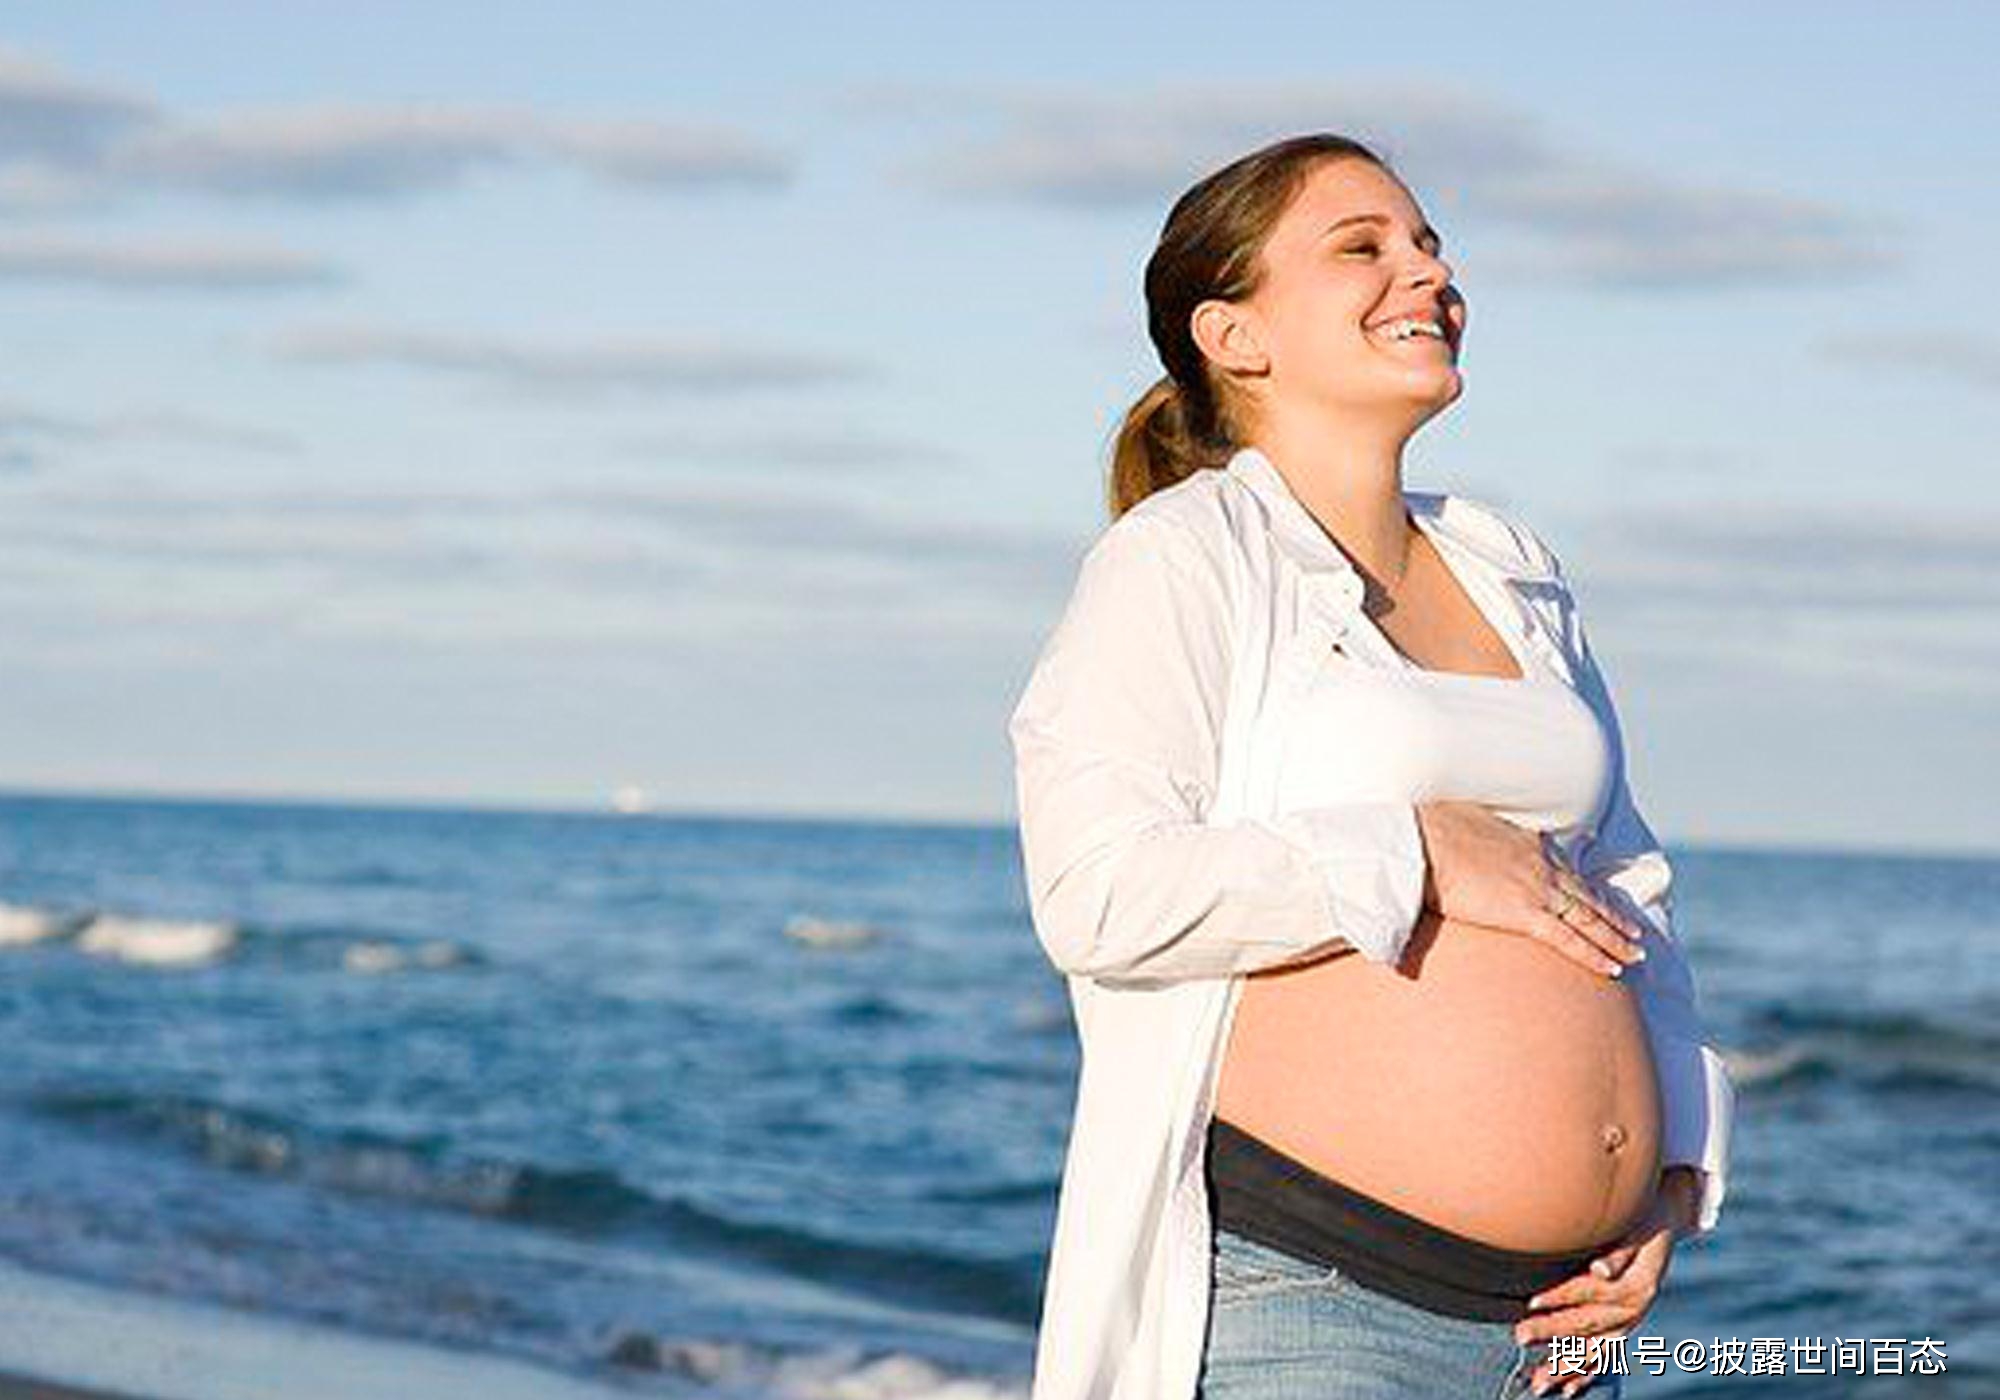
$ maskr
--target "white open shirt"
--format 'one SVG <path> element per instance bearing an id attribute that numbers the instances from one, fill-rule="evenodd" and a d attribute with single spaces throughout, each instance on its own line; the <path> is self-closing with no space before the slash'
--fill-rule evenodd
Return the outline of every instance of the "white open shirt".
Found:
<path id="1" fill-rule="evenodd" d="M 1036 937 L 1066 978 L 1081 1045 L 1081 1067 L 1037 1341 L 1032 1400 L 1193 1400 L 1207 1330 L 1211 1236 L 1203 1157 L 1216 1077 L 1244 973 L 1319 956 L 1340 939 L 1377 963 L 1395 963 L 1420 913 L 1425 864 L 1414 804 L 1363 800 L 1281 811 L 1276 778 L 1298 698 L 1336 642 L 1375 626 L 1360 613 L 1363 580 L 1262 452 L 1251 449 L 1142 500 L 1111 524 L 1085 554 L 1074 590 L 1010 718 L 1025 876 Z M 1645 959 L 1621 975 L 1638 999 L 1659 1077 L 1663 1115 L 1662 1161 L 1702 1172 L 1698 1234 L 1713 1230 L 1723 1199 L 1735 1094 L 1720 1056 L 1705 1041 L 1695 983 L 1672 930 L 1669 864 L 1629 793 L 1617 719 L 1557 559 L 1533 531 L 1490 506 L 1453 494 L 1404 491 L 1405 506 L 1491 622 L 1513 628 L 1509 645 L 1540 660 L 1588 703 L 1605 729 L 1615 771 L 1596 822 L 1548 843 L 1608 901 L 1646 926 Z"/>

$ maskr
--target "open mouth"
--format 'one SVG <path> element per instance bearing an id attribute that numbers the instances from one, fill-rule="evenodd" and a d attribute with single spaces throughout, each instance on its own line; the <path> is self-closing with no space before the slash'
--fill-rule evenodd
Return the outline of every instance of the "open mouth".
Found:
<path id="1" fill-rule="evenodd" d="M 1377 341 L 1396 347 L 1420 346 L 1437 348 L 1450 351 L 1455 349 L 1448 326 L 1440 321 L 1424 321 L 1405 318 L 1369 328 L 1369 332 Z"/>

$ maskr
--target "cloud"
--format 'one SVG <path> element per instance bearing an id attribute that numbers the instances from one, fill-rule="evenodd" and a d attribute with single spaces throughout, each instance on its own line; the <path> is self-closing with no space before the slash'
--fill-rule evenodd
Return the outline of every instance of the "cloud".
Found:
<path id="1" fill-rule="evenodd" d="M 385 200 L 448 187 L 480 167 L 506 167 L 537 161 L 571 165 L 620 182 L 655 187 L 731 184 L 765 186 L 785 183 L 790 174 L 790 161 L 743 134 L 726 130 L 641 120 L 588 121 L 547 118 L 528 109 L 431 103 L 369 106 L 354 104 L 269 109 L 146 130 L 104 153 L 104 168 L 112 176 L 226 195 L 253 194 L 319 200 Z"/>
<path id="2" fill-rule="evenodd" d="M 794 161 L 744 133 L 716 127 L 687 124 L 672 125 L 634 119 L 588 121 L 551 119 L 538 124 L 532 139 L 547 154 L 567 160 L 607 178 L 647 186 L 743 185 L 774 186 L 790 182 Z"/>
<path id="3" fill-rule="evenodd" d="M 1773 281 L 1834 283 L 1874 277 L 1896 265 L 1890 221 L 1847 213 L 1820 202 L 1739 188 L 1678 181 L 1551 152 L 1541 168 L 1467 184 L 1464 203 L 1472 214 L 1523 229 L 1547 242 L 1538 252 L 1502 257 L 1495 265 L 1508 272 L 1570 279 L 1580 274 L 1601 286 L 1646 290 L 1692 287 L 1720 288 Z"/>
<path id="4" fill-rule="evenodd" d="M 1890 506 L 1810 507 L 1781 502 L 1715 501 L 1619 510 L 1600 515 L 1578 527 L 1575 548 L 1564 548 L 1566 567 L 1594 635 L 1617 637 L 1619 649 L 1699 658 L 1739 676 L 1779 673 L 1892 688 L 2000 693 L 2000 514 L 1959 511 L 1947 514 Z"/>
<path id="5" fill-rule="evenodd" d="M 26 54 L 0 47 L 0 161 L 23 157 L 57 160 L 87 157 L 121 132 L 157 119 L 159 109 L 147 99 L 67 77 Z"/>
<path id="6" fill-rule="evenodd" d="M 94 528 L 112 526 L 171 531 L 179 535 L 204 522 L 228 522 L 231 529 L 246 525 L 288 530 L 304 525 L 372 525 L 422 519 L 502 518 L 527 512 L 533 497 L 490 492 L 419 490 L 382 487 L 342 490 L 301 490 L 163 489 L 152 480 L 130 478 L 58 485 L 14 501 L 14 514 L 44 510 L 52 517 L 84 521 Z"/>
<path id="7" fill-rule="evenodd" d="M 2000 610 L 2000 515 L 1965 512 L 1941 515 L 1888 506 L 1814 507 L 1778 502 L 1716 502 L 1651 507 L 1601 516 L 1588 528 L 1591 545 L 1621 577 L 1644 580 L 1673 578 L 1677 595 L 1753 599 L 1809 608 L 1860 606 Z"/>
<path id="8" fill-rule="evenodd" d="M 1734 286 L 1748 280 L 1818 282 L 1875 275 L 1892 264 L 1893 226 L 1818 201 L 1711 183 L 1695 183 L 1566 149 L 1524 109 L 1426 80 L 1407 80 L 1341 84 L 1191 83 L 1113 95 L 1049 89 L 959 94 L 973 129 L 901 170 L 901 177 L 949 195 L 1003 199 L 1069 209 L 1165 209 L 1194 179 L 1271 140 L 1308 131 L 1336 131 L 1355 136 L 1383 155 L 1426 197 L 1435 190 L 1454 212 L 1526 235 L 1529 248 L 1493 256 L 1487 266 L 1513 276 L 1584 278 L 1600 286 L 1642 290 Z M 866 114 L 937 104 L 941 95 L 921 88 L 854 93 L 849 105 Z"/>
<path id="9" fill-rule="evenodd" d="M 114 565 L 124 570 L 168 568 L 199 574 L 228 574 L 251 570 L 267 583 L 273 573 L 305 571 L 341 574 L 371 582 L 431 583 L 489 569 L 502 555 L 495 546 L 422 535 L 378 519 L 362 530 L 339 521 L 304 518 L 281 521 L 240 513 L 199 516 L 183 512 L 184 527 L 172 531 L 149 528 L 145 522 L 42 523 L 31 540 L 16 540 L 13 548 L 67 561 Z M 148 589 L 119 590 L 141 597 Z"/>
<path id="10" fill-rule="evenodd" d="M 165 444 L 273 455 L 291 455 L 300 452 L 300 442 L 290 435 L 264 428 L 226 422 L 178 410 L 130 410 L 87 418 L 54 414 L 0 400 L 0 459 L 17 471 L 31 470 L 47 464 L 47 443 L 71 447 Z"/>
<path id="11" fill-rule="evenodd" d="M 234 424 L 174 409 L 130 410 L 87 418 L 55 414 L 0 402 L 0 437 L 16 435 L 42 437 L 74 442 L 177 442 L 195 446 L 222 447 L 262 453 L 290 453 L 299 450 L 296 438 L 267 429 Z"/>
<path id="12" fill-rule="evenodd" d="M 300 329 L 280 336 L 271 349 L 281 358 L 302 362 L 394 365 L 450 373 L 483 381 L 514 394 L 526 389 L 550 395 L 571 395 L 613 389 L 679 392 L 726 392 L 812 388 L 865 376 L 868 368 L 851 358 L 658 337 L 605 338 L 589 344 L 564 346 L 491 337 L 365 327 Z"/>
<path id="13" fill-rule="evenodd" d="M 333 266 L 320 258 L 275 247 L 213 241 L 153 240 L 117 245 L 89 242 L 59 235 L 21 235 L 0 238 L 0 278 L 31 281 L 78 282 L 103 286 L 255 291 L 326 285 L 343 279 Z"/>
<path id="14" fill-rule="evenodd" d="M 1073 566 L 1078 547 L 1068 540 L 952 520 L 942 521 L 880 515 L 828 496 L 756 494 L 699 486 L 566 488 L 542 493 L 536 498 L 544 505 L 631 522 L 652 521 L 732 554 L 748 550 L 770 558 L 843 556 L 900 572 L 912 567 L 979 578 L 1044 574 Z"/>
<path id="15" fill-rule="evenodd" d="M 600 179 L 654 189 L 783 186 L 793 177 L 792 158 L 746 132 L 718 125 L 639 118 L 572 118 L 514 105 L 426 101 L 271 105 L 187 118 L 167 113 L 149 99 L 81 83 L 18 54 L 0 53 L 0 208 L 43 213 L 111 204 L 144 188 L 315 202 L 398 200 L 450 188 L 478 170 L 537 165 L 574 168 Z"/>
<path id="16" fill-rule="evenodd" d="M 1154 207 L 1223 162 L 1277 137 L 1310 130 L 1336 130 L 1356 136 L 1392 158 L 1405 150 L 1428 158 L 1451 155 L 1468 173 L 1482 166 L 1531 167 L 1538 155 L 1525 116 L 1427 82 L 1346 86 L 1190 82 L 1117 93 L 1044 87 L 1003 91 L 972 90 L 958 94 L 959 117 L 984 130 L 903 167 L 904 177 L 944 192 L 1081 208 Z M 849 105 L 862 113 L 934 110 L 950 98 L 946 91 L 914 88 L 863 90 Z"/>
<path id="17" fill-rule="evenodd" d="M 626 442 L 622 450 L 631 456 L 645 459 L 795 469 L 817 472 L 874 472 L 948 463 L 956 459 L 948 449 L 900 438 L 849 429 L 821 429 L 817 430 L 655 433 Z"/>
<path id="18" fill-rule="evenodd" d="M 83 420 L 39 411 L 20 406 L 0 404 L 0 434 L 62 438 L 85 438 L 92 432 L 90 425 Z"/>
<path id="19" fill-rule="evenodd" d="M 1830 337 L 1820 340 L 1815 347 L 1820 356 L 1832 362 L 1869 370 L 1883 369 L 1961 382 L 1986 392 L 2000 390 L 2000 343 L 1990 338 L 1949 330 L 1913 330 Z"/>
<path id="20" fill-rule="evenodd" d="M 384 487 L 339 491 L 200 491 L 129 482 L 97 482 L 17 495 L 0 519 L 0 556 L 13 562 L 13 611 L 66 613 L 88 607 L 113 620 L 172 596 L 177 618 L 200 620 L 211 597 L 218 626 L 245 615 L 241 600 L 252 594 L 290 597 L 299 625 L 469 643 L 500 638 L 768 641 L 809 629 L 829 639 L 1022 631 L 1024 597 L 1040 599 L 1038 618 L 1073 571 L 1083 543 L 958 521 L 931 522 L 870 511 L 827 495 L 757 494 L 619 483 L 510 492 L 427 492 Z M 410 586 L 422 585 L 422 604 L 411 604 Z"/>
<path id="21" fill-rule="evenodd" d="M 114 202 L 106 188 L 93 177 L 47 164 L 26 161 L 0 162 L 0 216 L 10 213 L 44 216 L 102 209 Z"/>
<path id="22" fill-rule="evenodd" d="M 262 194 L 318 199 L 379 199 L 448 186 L 476 167 L 519 160 L 530 118 L 502 110 L 412 104 L 402 107 L 269 108 L 200 122 L 158 125 L 102 152 L 103 170 L 112 177 L 231 195 Z"/>

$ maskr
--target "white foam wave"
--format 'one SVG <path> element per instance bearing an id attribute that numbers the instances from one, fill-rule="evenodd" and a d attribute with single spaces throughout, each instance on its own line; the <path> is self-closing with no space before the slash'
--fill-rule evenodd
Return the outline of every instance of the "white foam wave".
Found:
<path id="1" fill-rule="evenodd" d="M 1028 1385 L 985 1376 L 950 1372 L 926 1359 L 899 1351 L 868 1357 L 857 1347 L 792 1352 L 737 1340 L 663 1339 L 642 1331 L 618 1337 L 607 1357 L 615 1364 L 631 1370 L 664 1372 L 736 1393 L 754 1393 L 782 1400 L 1026 1400 Z"/>
<path id="2" fill-rule="evenodd" d="M 435 940 L 412 946 L 375 940 L 353 943 L 344 950 L 342 964 L 346 971 L 367 975 L 382 975 L 412 968 L 437 969 L 457 965 L 465 960 L 464 950 L 449 941 Z"/>
<path id="3" fill-rule="evenodd" d="M 792 1400 L 1025 1400 L 1027 1388 L 1003 1384 L 989 1378 L 949 1374 L 927 1360 L 907 1354 L 893 1353 L 859 1364 L 836 1369 L 829 1374 L 786 1374 L 787 1366 L 781 1365 L 774 1379 L 778 1394 Z"/>
<path id="4" fill-rule="evenodd" d="M 79 916 L 59 914 L 53 911 L 0 903 L 0 946 L 23 946 L 66 936 L 75 931 L 82 921 Z"/>
<path id="5" fill-rule="evenodd" d="M 1809 1061 L 1813 1055 L 1810 1047 L 1788 1043 L 1767 1051 L 1753 1051 L 1724 1047 L 1721 1052 L 1731 1078 L 1739 1087 L 1781 1079 Z"/>
<path id="6" fill-rule="evenodd" d="M 170 920 L 99 915 L 86 925 L 76 941 L 79 950 L 89 955 L 149 966 L 192 966 L 210 963 L 228 954 L 238 942 L 237 928 L 224 922 Z"/>
<path id="7" fill-rule="evenodd" d="M 844 947 L 857 946 L 871 941 L 880 936 L 880 930 L 863 922 L 828 920 L 806 915 L 796 915 L 787 922 L 784 931 L 786 936 L 800 942 L 819 947 Z"/>

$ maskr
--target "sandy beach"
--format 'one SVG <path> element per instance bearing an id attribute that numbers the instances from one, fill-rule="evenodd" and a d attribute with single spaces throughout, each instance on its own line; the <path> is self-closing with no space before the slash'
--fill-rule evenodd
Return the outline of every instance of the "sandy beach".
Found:
<path id="1" fill-rule="evenodd" d="M 607 1400 L 624 1392 L 497 1355 L 432 1347 L 187 1301 L 164 1299 L 28 1270 L 0 1260 L 0 1400 L 266 1400 L 279 1393 L 291 1400 L 351 1400 L 478 1395 L 484 1400 Z"/>
<path id="2" fill-rule="evenodd" d="M 137 1397 L 122 1396 L 112 1392 L 82 1389 L 28 1378 L 0 1373 L 0 1400 L 138 1400 Z"/>

